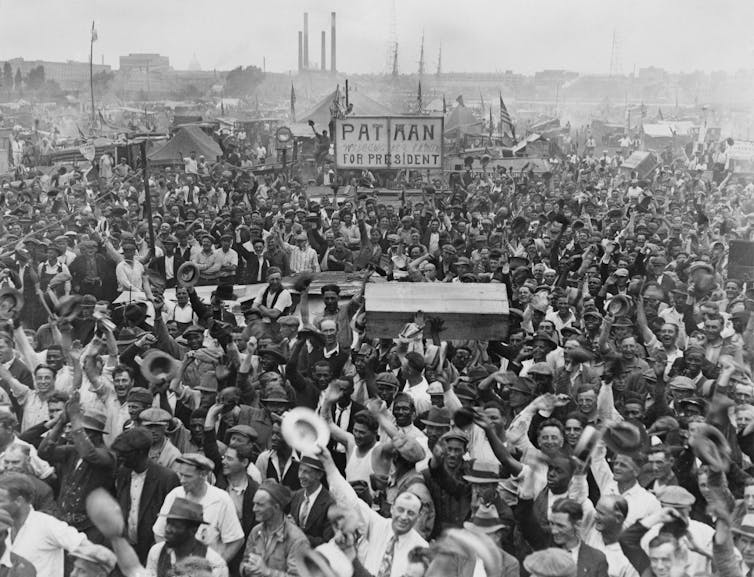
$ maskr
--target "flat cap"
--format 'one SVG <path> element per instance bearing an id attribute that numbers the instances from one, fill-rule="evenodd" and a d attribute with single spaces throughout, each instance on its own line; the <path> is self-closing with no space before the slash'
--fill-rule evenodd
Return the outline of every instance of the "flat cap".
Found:
<path id="1" fill-rule="evenodd" d="M 695 497 L 688 491 L 682 487 L 675 485 L 668 485 L 657 490 L 657 496 L 663 506 L 670 507 L 689 507 L 695 503 Z"/>
<path id="2" fill-rule="evenodd" d="M 128 392 L 127 397 L 127 402 L 134 402 L 141 403 L 148 406 L 152 404 L 153 400 L 154 400 L 153 395 L 148 389 L 141 387 L 134 387 Z"/>
<path id="3" fill-rule="evenodd" d="M 263 491 L 269 494 L 272 499 L 278 503 L 283 510 L 290 504 L 292 497 L 291 492 L 289 488 L 271 479 L 266 479 L 259 486 L 258 491 Z"/>
<path id="4" fill-rule="evenodd" d="M 214 469 L 214 464 L 210 459 L 203 455 L 198 453 L 185 453 L 175 460 L 176 463 L 186 464 L 193 466 L 200 470 L 213 471 Z"/>
<path id="5" fill-rule="evenodd" d="M 524 561 L 524 568 L 532 575 L 538 577 L 576 577 L 577 573 L 577 566 L 570 553 L 562 549 L 550 548 L 537 551 L 526 557 Z"/>
<path id="6" fill-rule="evenodd" d="M 238 434 L 246 436 L 253 440 L 257 439 L 258 435 L 257 431 L 252 427 L 248 425 L 240 424 L 232 427 L 228 430 L 228 434 Z"/>
<path id="7" fill-rule="evenodd" d="M 139 414 L 139 418 L 143 425 L 148 425 L 153 424 L 168 425 L 172 418 L 171 414 L 167 411 L 160 408 L 153 407 L 146 409 Z"/>

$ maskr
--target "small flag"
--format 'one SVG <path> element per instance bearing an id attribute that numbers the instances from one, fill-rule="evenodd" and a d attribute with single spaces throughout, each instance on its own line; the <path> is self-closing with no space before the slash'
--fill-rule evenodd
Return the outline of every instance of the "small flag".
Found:
<path id="1" fill-rule="evenodd" d="M 292 121 L 295 122 L 296 118 L 295 106 L 296 100 L 295 90 L 293 85 L 291 82 L 290 103 L 290 113 Z"/>
<path id="2" fill-rule="evenodd" d="M 483 114 L 485 106 L 484 99 L 482 94 L 480 90 L 480 96 L 481 110 L 482 114 Z"/>
<path id="3" fill-rule="evenodd" d="M 511 117 L 504 103 L 501 92 L 499 95 L 500 105 L 500 118 L 501 130 L 503 134 L 507 131 L 505 130 L 508 129 L 514 141 L 517 141 L 515 133 L 515 128 L 512 122 Z"/>
<path id="4" fill-rule="evenodd" d="M 463 99 L 463 95 L 459 95 L 456 100 L 457 103 L 461 106 L 465 106 Z"/>
<path id="5" fill-rule="evenodd" d="M 91 36 L 91 42 L 93 43 L 97 41 L 98 39 L 97 30 L 96 32 L 94 20 L 92 23 Z"/>
<path id="6" fill-rule="evenodd" d="M 662 121 L 664 118 L 660 107 L 658 107 L 658 119 Z"/>
<path id="7" fill-rule="evenodd" d="M 446 114 L 447 112 L 447 108 L 445 95 L 443 94 L 442 100 L 443 106 L 443 114 Z"/>

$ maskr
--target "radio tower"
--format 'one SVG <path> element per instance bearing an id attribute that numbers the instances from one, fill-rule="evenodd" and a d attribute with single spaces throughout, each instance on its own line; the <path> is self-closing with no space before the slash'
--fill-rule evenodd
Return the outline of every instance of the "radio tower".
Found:
<path id="1" fill-rule="evenodd" d="M 391 0 L 389 12 L 389 23 L 388 37 L 386 51 L 386 69 L 394 76 L 398 76 L 398 51 L 397 28 L 396 4 L 395 0 Z"/>
<path id="2" fill-rule="evenodd" d="M 442 47 L 440 44 L 439 50 L 437 64 L 436 76 L 438 77 L 441 75 L 442 65 Z"/>
<path id="3" fill-rule="evenodd" d="M 419 63 L 418 64 L 418 72 L 419 76 L 424 76 L 424 32 L 422 32 Z"/>
<path id="4" fill-rule="evenodd" d="M 612 42 L 610 64 L 610 76 L 622 75 L 622 65 L 620 41 L 617 31 L 614 29 L 612 38 Z"/>

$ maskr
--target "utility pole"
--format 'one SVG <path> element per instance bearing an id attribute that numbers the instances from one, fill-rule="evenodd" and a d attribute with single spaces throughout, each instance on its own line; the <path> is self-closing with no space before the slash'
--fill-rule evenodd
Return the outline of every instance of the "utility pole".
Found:
<path id="1" fill-rule="evenodd" d="M 440 45 L 439 49 L 437 65 L 436 76 L 440 78 L 442 67 L 442 45 Z"/>
<path id="2" fill-rule="evenodd" d="M 418 67 L 418 72 L 419 76 L 424 76 L 424 32 L 422 32 L 420 52 Z"/>

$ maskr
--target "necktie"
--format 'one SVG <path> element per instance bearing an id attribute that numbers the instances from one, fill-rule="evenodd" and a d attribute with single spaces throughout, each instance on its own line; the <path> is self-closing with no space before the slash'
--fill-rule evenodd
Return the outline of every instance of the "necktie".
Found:
<path id="1" fill-rule="evenodd" d="M 388 542 L 380 565 L 377 577 L 390 577 L 392 568 L 395 545 L 397 540 L 395 535 L 393 535 Z"/>
<path id="2" fill-rule="evenodd" d="M 305 527 L 309 511 L 310 505 L 309 500 L 309 496 L 305 496 L 305 500 L 302 504 L 300 511 L 300 527 L 303 528 Z"/>

